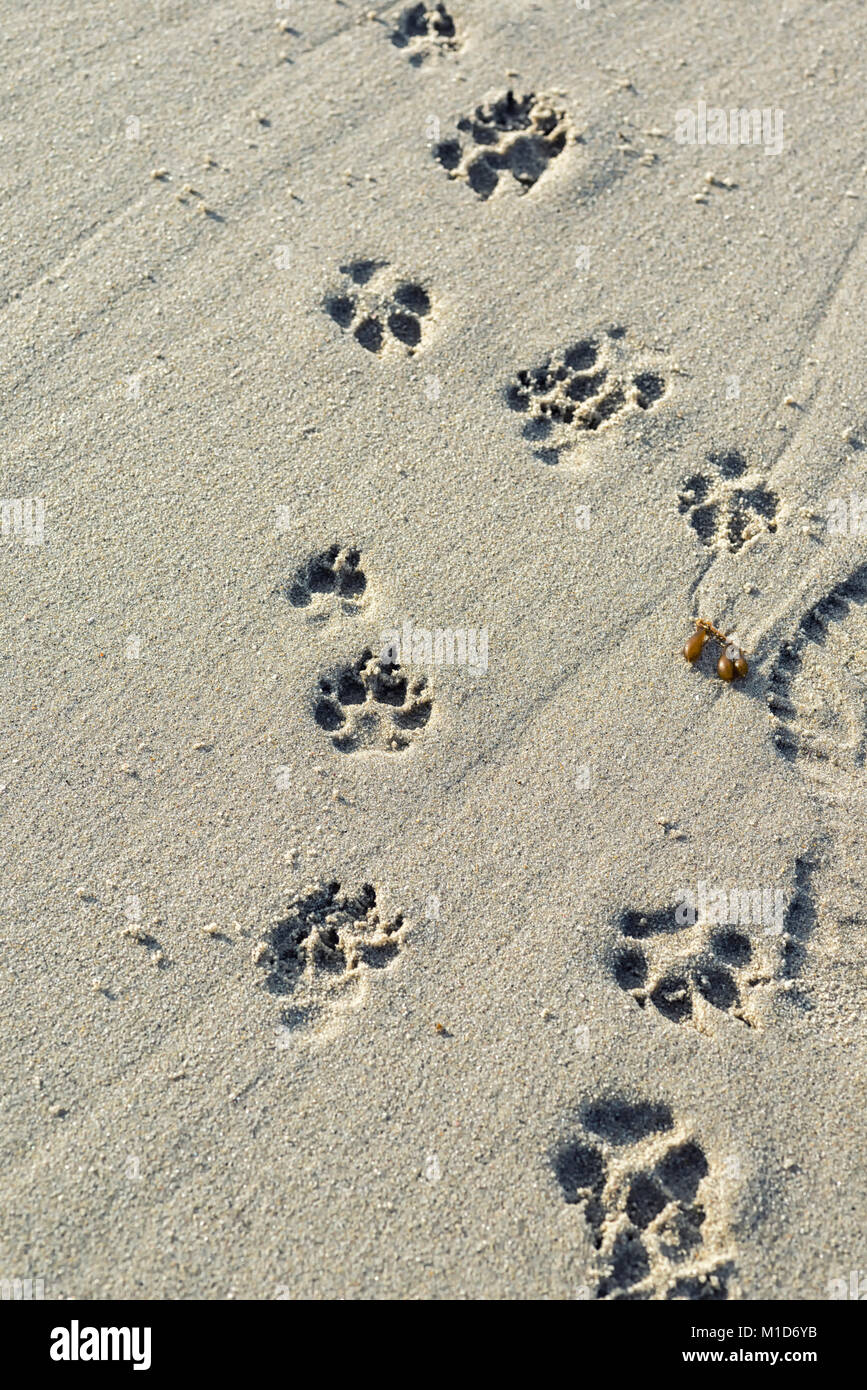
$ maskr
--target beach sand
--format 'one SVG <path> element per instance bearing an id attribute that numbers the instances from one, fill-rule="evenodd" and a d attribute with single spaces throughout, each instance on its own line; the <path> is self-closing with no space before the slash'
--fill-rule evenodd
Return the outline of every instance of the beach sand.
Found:
<path id="1" fill-rule="evenodd" d="M 5 4 L 2 139 L 3 674 L 2 845 L 4 1279 L 43 1279 L 46 1299 L 839 1298 L 866 1267 L 864 1204 L 867 646 L 867 409 L 863 365 L 865 242 L 863 8 L 856 4 L 447 1 L 441 9 L 352 1 L 123 4 L 40 13 Z M 698 616 L 738 636 L 751 671 L 730 685 L 680 655 Z M 699 105 L 768 111 L 761 142 L 701 144 Z"/>

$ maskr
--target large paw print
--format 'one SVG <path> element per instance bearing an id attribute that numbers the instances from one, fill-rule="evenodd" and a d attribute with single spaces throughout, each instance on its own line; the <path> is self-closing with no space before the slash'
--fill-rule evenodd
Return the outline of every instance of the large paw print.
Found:
<path id="1" fill-rule="evenodd" d="M 737 449 L 724 452 L 710 452 L 707 456 L 708 470 L 693 474 L 683 480 L 678 493 L 679 511 L 684 514 L 704 545 L 712 549 L 736 552 L 749 540 L 763 532 L 775 532 L 780 497 L 767 487 L 765 475 L 756 469 L 750 469 L 743 455 Z"/>
<path id="2" fill-rule="evenodd" d="M 368 972 L 383 969 L 395 961 L 407 935 L 402 915 L 384 919 L 378 907 L 375 887 L 364 883 L 356 893 L 342 892 L 338 881 L 312 886 L 292 899 L 274 918 L 253 952 L 253 962 L 266 972 L 264 986 L 270 993 L 293 996 L 292 1007 L 283 1016 L 282 1023 L 289 1028 L 313 1021 L 329 1002 L 334 1003 L 346 990 L 359 986 Z"/>
<path id="3" fill-rule="evenodd" d="M 618 921 L 623 942 L 614 950 L 610 965 L 615 981 L 642 1009 L 649 1005 L 670 1022 L 704 1028 L 712 1021 L 713 1011 L 720 1011 L 752 1028 L 758 1025 L 748 1008 L 750 992 L 759 984 L 769 984 L 772 974 L 756 968 L 754 945 L 745 931 L 737 927 L 677 923 L 675 909 L 643 913 L 627 910 Z"/>
<path id="4" fill-rule="evenodd" d="M 326 550 L 312 556 L 300 566 L 288 580 L 277 588 L 277 593 L 288 600 L 293 607 L 311 609 L 308 618 L 312 621 L 322 622 L 327 617 L 328 605 L 336 600 L 343 612 L 350 615 L 358 614 L 367 585 L 367 579 L 361 567 L 361 554 L 357 548 L 333 545 Z"/>
<path id="5" fill-rule="evenodd" d="M 748 1011 L 749 994 L 757 984 L 767 984 L 771 977 L 767 972 L 757 972 L 753 945 L 745 931 L 726 926 L 708 927 L 693 923 L 680 927 L 671 908 L 656 912 L 623 912 L 620 921 L 622 940 L 611 960 L 611 972 L 621 989 L 627 991 L 642 1009 L 648 1004 L 671 1023 L 690 1023 L 699 1028 L 710 1022 L 706 1010 L 722 1012 L 753 1028 L 757 1024 Z"/>
<path id="6" fill-rule="evenodd" d="M 554 353 L 536 367 L 519 371 L 505 389 L 505 401 L 511 409 L 526 416 L 522 432 L 530 441 L 545 441 L 546 447 L 536 453 L 545 462 L 557 462 L 560 451 L 573 443 L 579 432 L 600 430 L 628 411 L 649 411 L 666 395 L 667 381 L 657 362 L 648 360 L 645 352 L 641 361 L 624 342 L 626 331 L 618 326 L 597 337 L 581 339 L 565 350 Z"/>
<path id="7" fill-rule="evenodd" d="M 618 1098 L 584 1106 L 581 1132 L 559 1147 L 551 1159 L 565 1202 L 581 1207 L 596 1251 L 593 1297 L 603 1300 L 725 1300 L 728 1296 L 733 1270 L 720 1248 L 712 1249 L 706 1236 L 708 1207 L 718 1188 L 702 1146 L 690 1135 L 676 1132 L 669 1107 L 663 1104 L 631 1103 Z"/>
<path id="8" fill-rule="evenodd" d="M 389 274 L 387 262 L 361 259 L 339 267 L 346 280 L 343 287 L 327 294 L 323 302 L 324 310 L 344 332 L 350 332 L 362 348 L 377 355 L 389 347 L 402 348 L 411 356 L 421 344 L 425 322 L 431 311 L 431 301 L 427 290 L 419 283 L 408 280 L 396 280 Z"/>
<path id="9" fill-rule="evenodd" d="M 434 54 L 440 55 L 455 50 L 458 44 L 455 22 L 443 3 L 432 4 L 416 3 L 404 9 L 398 19 L 396 27 L 390 34 L 391 42 L 398 48 L 407 50 L 410 64 L 417 67 Z"/>
<path id="10" fill-rule="evenodd" d="M 453 179 L 463 179 L 482 201 L 488 199 L 500 183 L 501 174 L 511 175 L 520 193 L 525 193 L 536 183 L 572 137 L 572 129 L 565 112 L 544 97 L 530 93 L 518 97 L 510 90 L 491 102 L 476 107 L 472 115 L 460 118 L 456 127 L 466 138 L 464 144 L 457 136 L 438 142 L 433 149 L 434 157 Z"/>
<path id="11" fill-rule="evenodd" d="M 375 657 L 367 648 L 356 662 L 320 679 L 314 710 L 315 722 L 331 736 L 331 742 L 340 752 L 352 752 L 367 749 L 396 753 L 408 749 L 416 733 L 426 725 L 431 717 L 433 702 L 425 676 L 408 677 L 399 664 L 385 657 Z"/>

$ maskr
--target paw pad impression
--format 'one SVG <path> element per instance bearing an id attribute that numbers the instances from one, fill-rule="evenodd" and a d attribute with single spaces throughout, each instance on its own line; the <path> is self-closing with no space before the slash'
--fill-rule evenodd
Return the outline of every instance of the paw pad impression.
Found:
<path id="1" fill-rule="evenodd" d="M 776 519 L 780 503 L 778 495 L 767 487 L 766 475 L 759 469 L 750 468 L 743 454 L 737 450 L 708 452 L 706 468 L 683 479 L 678 494 L 678 507 L 707 548 L 737 553 L 746 542 L 765 531 L 772 533 L 777 529 Z"/>
<path id="2" fill-rule="evenodd" d="M 360 259 L 339 268 L 345 280 L 341 287 L 325 295 L 323 309 L 343 332 L 351 333 L 356 342 L 368 352 L 378 355 L 389 349 L 401 348 L 411 356 L 421 344 L 432 306 L 428 290 L 420 282 L 393 277 L 386 262 Z"/>
<path id="3" fill-rule="evenodd" d="M 594 1101 L 583 1108 L 580 1131 L 555 1150 L 551 1163 L 565 1201 L 582 1209 L 595 1252 L 594 1297 L 601 1300 L 725 1300 L 728 1296 L 733 1269 L 721 1250 L 718 1227 L 709 1220 L 717 1186 L 703 1147 L 693 1136 L 677 1129 L 667 1104 L 634 1103 L 617 1098 Z"/>
<path id="4" fill-rule="evenodd" d="M 402 11 L 389 37 L 395 47 L 407 51 L 410 64 L 417 67 L 434 54 L 442 55 L 455 50 L 459 44 L 455 22 L 444 3 L 427 4 L 421 1 L 408 6 Z"/>
<path id="5" fill-rule="evenodd" d="M 283 1026 L 296 1027 L 317 1017 L 328 1003 L 334 1004 L 349 989 L 360 984 L 371 973 L 391 965 L 404 945 L 407 930 L 402 914 L 388 920 L 378 907 L 376 889 L 367 882 L 356 891 L 343 891 L 337 880 L 313 885 L 290 899 L 284 908 L 271 919 L 267 932 L 254 948 L 253 963 L 265 971 L 264 986 L 271 994 L 292 996 L 292 1007 L 283 1015 Z"/>
<path id="6" fill-rule="evenodd" d="M 596 336 L 579 339 L 568 348 L 555 352 L 533 368 L 521 369 L 505 388 L 504 397 L 509 408 L 525 417 L 521 431 L 526 439 L 546 445 L 536 453 L 545 462 L 558 462 L 560 452 L 574 443 L 581 432 L 601 430 L 630 411 L 651 411 L 665 395 L 669 385 L 658 358 L 628 346 L 625 330 L 617 327 Z"/>
<path id="7" fill-rule="evenodd" d="M 434 146 L 433 156 L 451 178 L 464 180 L 480 199 L 488 200 L 503 180 L 517 184 L 519 193 L 527 193 L 543 175 L 553 160 L 559 156 L 572 136 L 572 129 L 566 113 L 547 98 L 530 93 L 516 97 L 511 89 L 487 103 L 478 105 L 471 115 L 460 118 L 456 124 L 459 135 L 439 142 Z"/>
<path id="8" fill-rule="evenodd" d="M 321 616 L 317 602 L 321 596 L 333 596 L 339 603 L 343 612 L 351 614 L 358 612 L 368 582 L 361 566 L 361 552 L 355 547 L 342 547 L 335 544 L 311 557 L 296 569 L 290 579 L 277 588 L 277 593 L 288 600 L 293 607 L 308 608 L 312 606 L 317 609 L 315 616 Z"/>

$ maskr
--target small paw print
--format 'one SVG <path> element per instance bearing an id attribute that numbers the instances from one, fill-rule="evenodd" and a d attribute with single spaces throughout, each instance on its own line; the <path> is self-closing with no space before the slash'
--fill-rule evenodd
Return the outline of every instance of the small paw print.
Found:
<path id="1" fill-rule="evenodd" d="M 705 1025 L 709 1020 L 703 1011 L 706 1005 L 753 1028 L 757 1024 L 748 1008 L 750 994 L 756 985 L 770 983 L 771 973 L 756 968 L 755 949 L 746 932 L 735 927 L 677 924 L 674 909 L 651 912 L 624 911 L 619 921 L 622 942 L 614 951 L 610 966 L 615 981 L 643 1010 L 647 1005 L 673 1024 Z"/>
<path id="2" fill-rule="evenodd" d="M 399 753 L 408 749 L 415 736 L 430 720 L 433 702 L 425 676 L 408 677 L 399 664 L 385 657 L 376 658 L 367 648 L 356 662 L 320 679 L 313 712 L 316 723 L 331 736 L 332 745 L 341 752 L 354 752 L 365 749 Z"/>
<path id="3" fill-rule="evenodd" d="M 358 548 L 341 546 L 335 544 L 305 561 L 284 584 L 278 586 L 277 593 L 288 600 L 293 607 L 311 609 L 310 617 L 318 622 L 327 616 L 326 603 L 336 600 L 343 612 L 350 615 L 358 612 L 367 587 L 367 580 L 361 565 L 361 554 Z"/>
<path id="4" fill-rule="evenodd" d="M 355 990 L 371 972 L 386 969 L 395 961 L 405 941 L 407 929 L 401 914 L 388 918 L 378 904 L 376 887 L 366 882 L 356 891 L 342 890 L 339 881 L 314 884 L 292 898 L 271 920 L 267 931 L 253 950 L 253 964 L 265 971 L 264 986 L 273 995 L 292 996 L 292 1004 L 281 1015 L 281 1030 L 285 1033 L 310 1025 L 328 1008 L 333 1008 L 348 991 Z"/>
<path id="5" fill-rule="evenodd" d="M 325 311 L 343 332 L 351 332 L 357 344 L 376 356 L 389 348 L 401 347 L 411 356 L 421 344 L 432 306 L 429 293 L 422 284 L 411 280 L 395 280 L 388 273 L 387 263 L 370 260 L 356 260 L 340 268 L 347 281 L 343 287 L 326 295 L 323 304 Z"/>
<path id="6" fill-rule="evenodd" d="M 427 4 L 422 1 L 406 7 L 399 16 L 396 26 L 389 36 L 394 47 L 407 51 L 410 64 L 416 68 L 435 53 L 441 55 L 454 50 L 459 46 L 455 22 L 443 3 Z"/>
<path id="7" fill-rule="evenodd" d="M 682 480 L 678 494 L 678 507 L 706 547 L 736 553 L 748 541 L 764 532 L 774 533 L 777 528 L 776 519 L 780 503 L 778 495 L 766 486 L 766 476 L 759 470 L 750 468 L 742 453 L 735 449 L 724 452 L 714 451 L 707 454 L 707 470 L 692 474 Z"/>
<path id="8" fill-rule="evenodd" d="M 582 1210 L 595 1253 L 595 1298 L 602 1300 L 723 1300 L 727 1298 L 734 1267 L 706 1239 L 708 1205 L 714 1201 L 718 1186 L 701 1143 L 686 1132 L 676 1130 L 670 1109 L 664 1104 L 633 1103 L 618 1098 L 598 1101 L 584 1107 L 580 1132 L 559 1146 L 552 1156 L 552 1166 L 565 1202 Z"/>
<path id="9" fill-rule="evenodd" d="M 658 363 L 648 361 L 646 354 L 622 345 L 626 330 L 616 327 L 599 336 L 580 339 L 566 349 L 555 352 L 534 368 L 520 370 L 505 389 L 504 398 L 510 409 L 526 417 L 521 431 L 526 439 L 547 444 L 536 454 L 544 462 L 558 462 L 560 452 L 574 443 L 579 432 L 601 430 L 627 411 L 651 411 L 667 393 L 667 379 Z"/>

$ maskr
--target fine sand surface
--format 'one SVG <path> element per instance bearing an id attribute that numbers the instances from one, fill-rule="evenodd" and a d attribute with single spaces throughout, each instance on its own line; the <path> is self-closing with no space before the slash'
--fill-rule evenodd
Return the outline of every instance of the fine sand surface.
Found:
<path id="1" fill-rule="evenodd" d="M 855 0 L 659 0 L 447 0 L 424 34 L 392 42 L 405 6 L 357 0 L 26 6 L 4 0 L 2 32 L 2 701 L 2 1279 L 44 1279 L 45 1298 L 797 1298 L 839 1297 L 867 1267 L 863 1179 L 867 776 L 867 533 L 863 7 Z M 702 104 L 782 112 L 782 148 L 679 141 L 677 111 Z M 739 637 L 751 672 L 730 685 L 679 654 L 699 615 Z M 424 664 L 425 632 L 471 632 L 476 662 Z M 674 908 L 701 884 L 707 901 L 692 924 Z M 734 924 L 713 925 L 722 892 L 738 894 Z"/>

